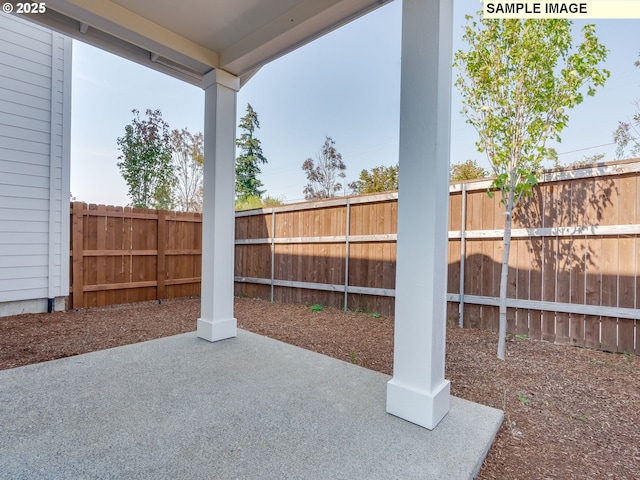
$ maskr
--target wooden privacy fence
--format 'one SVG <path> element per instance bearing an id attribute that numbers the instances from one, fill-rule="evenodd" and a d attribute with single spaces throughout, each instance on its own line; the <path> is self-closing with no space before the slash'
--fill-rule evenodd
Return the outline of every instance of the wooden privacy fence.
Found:
<path id="1" fill-rule="evenodd" d="M 393 314 L 397 219 L 397 193 L 326 200 L 312 203 L 297 204 L 236 213 L 235 295 L 269 298 L 273 301 L 299 303 L 314 303 L 381 313 L 389 315 Z"/>
<path id="2" fill-rule="evenodd" d="M 71 272 L 70 307 L 77 308 L 152 300 L 200 294 L 201 256 L 201 214 L 172 212 L 88 204 L 73 202 L 71 208 Z"/>
<path id="3" fill-rule="evenodd" d="M 638 284 L 640 237 L 640 159 L 594 167 L 560 170 L 547 173 L 531 198 L 521 205 L 514 218 L 508 281 L 508 332 L 551 342 L 580 345 L 612 351 L 639 353 L 637 323 L 640 318 Z M 331 200 L 236 213 L 236 294 L 288 302 L 308 302 L 392 314 L 394 302 L 397 193 Z M 451 322 L 497 331 L 504 212 L 499 196 L 490 199 L 486 193 L 490 181 L 478 181 L 450 186 L 449 232 L 448 315 Z"/>
<path id="4" fill-rule="evenodd" d="M 520 206 L 514 218 L 508 280 L 508 332 L 536 339 L 639 354 L 638 333 L 640 302 L 638 275 L 640 268 L 640 159 L 590 167 L 547 172 L 530 199 Z M 235 213 L 235 295 L 259 297 L 281 302 L 315 303 L 390 315 L 394 314 L 397 205 L 396 192 L 276 207 Z M 72 208 L 71 261 L 72 296 L 70 305 L 76 308 L 200 294 L 201 242 L 201 215 L 74 203 Z M 499 196 L 487 197 L 488 180 L 451 185 L 449 202 L 448 321 L 498 331 L 498 303 L 504 218 Z"/>
<path id="5" fill-rule="evenodd" d="M 640 353 L 638 342 L 639 296 L 638 272 L 640 265 L 640 159 L 591 167 L 550 172 L 514 215 L 508 279 L 508 332 L 563 344 L 573 344 L 617 352 Z M 463 325 L 498 331 L 498 300 L 503 244 L 504 210 L 497 199 L 491 199 L 485 194 L 490 182 L 485 181 L 451 186 L 450 202 L 448 297 L 450 318 L 458 317 L 460 311 Z"/>

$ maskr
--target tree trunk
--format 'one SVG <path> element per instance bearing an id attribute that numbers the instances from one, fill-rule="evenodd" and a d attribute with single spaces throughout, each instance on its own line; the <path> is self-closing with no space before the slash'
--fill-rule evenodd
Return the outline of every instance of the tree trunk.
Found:
<path id="1" fill-rule="evenodd" d="M 513 193 L 510 193 L 506 206 L 505 217 L 505 224 L 503 244 L 504 248 L 503 253 L 503 258 L 501 271 L 500 288 L 499 315 L 499 340 L 497 353 L 497 357 L 503 361 L 505 358 L 507 327 L 507 320 L 506 316 L 507 310 L 506 302 L 508 274 L 511 236 L 513 201 Z"/>

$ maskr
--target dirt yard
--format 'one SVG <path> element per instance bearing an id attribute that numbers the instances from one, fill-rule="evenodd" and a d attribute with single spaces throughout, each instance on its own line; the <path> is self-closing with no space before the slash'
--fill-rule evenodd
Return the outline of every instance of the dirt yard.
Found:
<path id="1" fill-rule="evenodd" d="M 478 330 L 450 327 L 447 332 L 446 376 L 451 382 L 453 395 L 504 410 L 505 421 L 485 461 L 479 479 L 640 479 L 640 358 L 511 338 L 507 345 L 507 360 L 503 362 L 496 359 L 497 336 Z M 150 303 L 0 318 L 0 370 L 191 331 L 199 314 L 199 298 L 189 298 Z M 391 375 L 393 358 L 393 321 L 388 318 L 329 309 L 313 312 L 310 306 L 278 304 L 253 299 L 235 299 L 238 327 Z"/>

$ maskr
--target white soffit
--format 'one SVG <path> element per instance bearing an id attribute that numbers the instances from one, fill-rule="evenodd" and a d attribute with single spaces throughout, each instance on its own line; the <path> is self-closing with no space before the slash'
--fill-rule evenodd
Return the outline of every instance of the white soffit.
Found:
<path id="1" fill-rule="evenodd" d="M 47 0 L 46 13 L 28 15 L 29 19 L 64 33 L 72 37 L 194 84 L 200 85 L 203 74 L 217 67 L 241 78 L 243 83 L 265 64 L 391 1 L 387 0 L 129 0 Z"/>

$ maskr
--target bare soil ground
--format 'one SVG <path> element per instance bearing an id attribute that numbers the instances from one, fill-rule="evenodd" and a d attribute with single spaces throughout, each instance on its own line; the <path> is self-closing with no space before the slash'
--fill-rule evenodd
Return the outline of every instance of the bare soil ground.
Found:
<path id="1" fill-rule="evenodd" d="M 447 332 L 447 352 L 446 375 L 451 381 L 453 395 L 504 410 L 505 420 L 479 474 L 481 479 L 640 479 L 640 358 L 511 338 L 507 346 L 507 361 L 498 361 L 495 355 L 497 336 L 485 331 L 450 327 Z M 199 298 L 188 298 L 149 303 L 0 318 L 0 370 L 191 331 L 199 314 Z M 250 299 L 236 299 L 235 311 L 241 328 L 388 374 L 392 374 L 393 350 L 393 319 L 344 311 L 327 308 L 314 313 L 309 306 L 280 304 Z"/>

